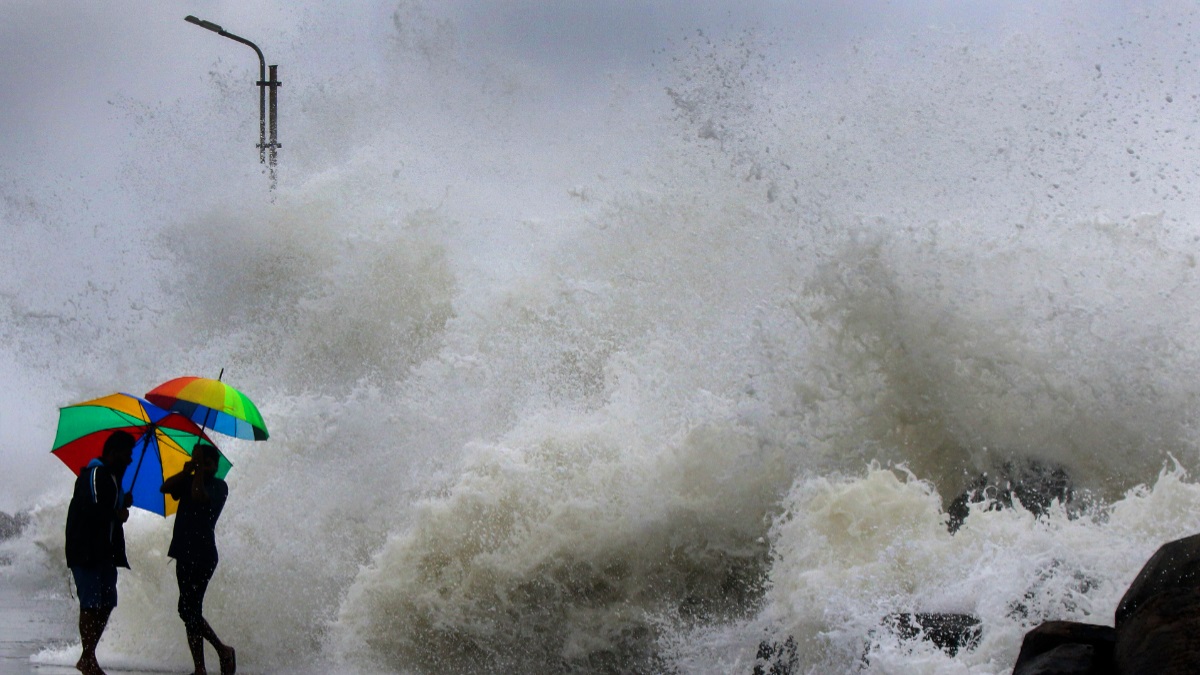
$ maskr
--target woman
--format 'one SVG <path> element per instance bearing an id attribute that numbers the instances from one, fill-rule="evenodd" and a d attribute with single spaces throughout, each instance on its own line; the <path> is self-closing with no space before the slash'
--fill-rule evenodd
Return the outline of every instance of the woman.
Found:
<path id="1" fill-rule="evenodd" d="M 219 455 L 216 447 L 202 440 L 193 448 L 192 459 L 186 462 L 182 471 L 164 481 L 161 491 L 179 501 L 168 556 L 175 559 L 179 593 L 178 612 L 185 625 L 188 646 L 195 665 L 195 675 L 207 675 L 204 661 L 203 642 L 206 638 L 218 652 L 222 675 L 230 675 L 236 672 L 235 649 L 221 642 L 202 614 L 203 598 L 218 561 L 215 539 L 215 526 L 228 496 L 228 487 L 224 481 L 216 477 Z"/>

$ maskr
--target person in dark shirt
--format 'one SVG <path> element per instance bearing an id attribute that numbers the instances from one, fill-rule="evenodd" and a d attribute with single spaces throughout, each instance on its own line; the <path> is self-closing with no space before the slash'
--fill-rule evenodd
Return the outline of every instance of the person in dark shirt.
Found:
<path id="1" fill-rule="evenodd" d="M 106 439 L 99 459 L 92 460 L 79 474 L 68 510 L 65 531 L 65 551 L 67 564 L 73 573 L 80 605 L 79 629 L 83 651 L 75 667 L 86 675 L 104 675 L 94 652 L 117 601 L 117 566 L 130 568 L 125 551 L 123 524 L 127 519 L 133 497 L 124 493 L 121 487 L 124 472 L 131 462 L 135 438 L 125 431 L 115 431 Z"/>
<path id="2" fill-rule="evenodd" d="M 215 446 L 201 440 L 193 449 L 192 459 L 186 462 L 182 471 L 164 481 L 160 491 L 179 501 L 168 556 L 175 559 L 179 591 L 178 612 L 185 625 L 188 646 L 195 665 L 195 675 L 205 675 L 207 671 L 204 662 L 203 641 L 208 640 L 218 652 L 222 675 L 231 675 L 236 669 L 234 648 L 223 643 L 202 615 L 204 594 L 219 561 L 215 540 L 215 526 L 222 512 L 228 493 L 227 483 L 216 477 L 219 455 Z"/>

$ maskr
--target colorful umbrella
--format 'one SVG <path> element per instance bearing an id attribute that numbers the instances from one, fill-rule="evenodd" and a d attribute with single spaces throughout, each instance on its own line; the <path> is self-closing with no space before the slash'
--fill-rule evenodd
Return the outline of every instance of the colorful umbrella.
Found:
<path id="1" fill-rule="evenodd" d="M 164 479 L 178 473 L 189 458 L 193 447 L 199 439 L 209 440 L 201 428 L 182 415 L 164 410 L 143 399 L 125 393 L 115 393 L 97 399 L 60 408 L 60 417 L 52 452 L 77 475 L 93 459 L 100 457 L 105 442 L 114 431 L 126 431 L 134 437 L 133 462 L 127 469 L 122 482 L 124 491 L 132 495 L 134 506 L 165 516 L 175 513 L 178 502 L 159 491 Z M 224 478 L 232 464 L 221 454 L 217 475 Z"/>
<path id="2" fill-rule="evenodd" d="M 147 399 L 160 407 L 183 414 L 201 427 L 234 437 L 249 440 L 266 440 L 269 435 L 264 422 L 256 406 L 249 398 L 233 387 L 217 379 L 187 376 L 174 379 L 160 385 L 146 394 Z"/>

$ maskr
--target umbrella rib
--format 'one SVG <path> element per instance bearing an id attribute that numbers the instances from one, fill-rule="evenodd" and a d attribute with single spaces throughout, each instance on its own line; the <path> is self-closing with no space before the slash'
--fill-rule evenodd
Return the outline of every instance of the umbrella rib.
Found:
<path id="1" fill-rule="evenodd" d="M 144 442 L 143 446 L 134 475 L 130 483 L 130 493 L 132 494 L 143 462 L 151 440 L 155 435 L 157 428 L 157 424 L 151 423 L 148 427 L 145 433 L 140 440 Z"/>

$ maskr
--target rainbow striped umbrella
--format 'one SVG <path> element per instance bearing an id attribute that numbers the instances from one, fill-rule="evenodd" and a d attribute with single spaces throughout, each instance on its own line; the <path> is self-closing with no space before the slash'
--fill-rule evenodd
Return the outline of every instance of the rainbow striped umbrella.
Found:
<path id="1" fill-rule="evenodd" d="M 269 435 L 261 415 L 253 402 L 238 390 L 218 379 L 187 376 L 171 380 L 156 387 L 145 395 L 149 401 L 163 408 L 182 414 L 205 429 L 210 429 L 229 436 L 249 440 L 266 440 Z"/>
<path id="2" fill-rule="evenodd" d="M 165 516 L 175 513 L 179 502 L 160 492 L 163 480 L 181 471 L 195 444 L 202 439 L 210 441 L 202 429 L 182 415 L 166 411 L 143 399 L 125 393 L 115 393 L 100 398 L 60 408 L 60 417 L 52 452 L 77 475 L 92 460 L 100 457 L 105 442 L 114 431 L 126 431 L 134 437 L 133 464 L 126 470 L 122 480 L 122 490 L 132 495 L 134 506 Z M 217 475 L 223 478 L 232 466 L 222 453 L 219 459 Z"/>

